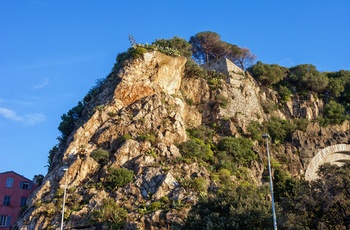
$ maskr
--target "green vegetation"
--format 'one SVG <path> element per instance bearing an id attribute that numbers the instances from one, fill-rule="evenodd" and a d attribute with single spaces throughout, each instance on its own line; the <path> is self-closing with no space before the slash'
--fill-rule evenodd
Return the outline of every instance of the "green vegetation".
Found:
<path id="1" fill-rule="evenodd" d="M 112 191 L 113 191 L 119 187 L 122 187 L 129 183 L 133 181 L 133 178 L 134 172 L 125 168 L 109 168 L 107 177 L 105 179 L 104 183 L 106 188 Z"/>
<path id="2" fill-rule="evenodd" d="M 53 159 L 56 154 L 58 154 L 58 146 L 56 145 L 54 146 L 53 146 L 51 150 L 50 149 L 49 154 L 47 162 L 48 171 L 51 171 L 52 167 L 52 165 Z"/>
<path id="3" fill-rule="evenodd" d="M 341 70 L 337 72 L 319 72 L 314 65 L 309 64 L 305 64 L 294 66 L 288 69 L 274 64 L 271 65 L 258 62 L 249 69 L 249 71 L 253 77 L 266 87 L 270 87 L 277 91 L 280 96 L 280 103 L 282 104 L 290 99 L 291 95 L 296 94 L 302 97 L 312 94 L 317 97 L 323 99 L 325 106 L 323 115 L 317 120 L 324 126 L 332 124 L 340 124 L 350 118 L 346 115 L 350 113 L 350 71 Z M 268 105 L 263 106 L 266 113 L 272 112 L 272 105 Z"/>
<path id="4" fill-rule="evenodd" d="M 348 190 L 348 184 L 350 180 L 350 162 L 340 166 L 326 164 L 320 167 L 319 173 L 320 179 L 311 182 L 294 180 L 286 171 L 278 167 L 275 172 L 274 183 L 278 227 L 282 229 L 348 229 L 350 226 L 349 216 L 350 204 L 350 194 Z M 271 205 L 270 201 L 265 198 L 269 195 L 268 186 L 256 187 L 246 184 L 235 186 L 231 185 L 221 192 L 203 197 L 191 210 L 183 229 L 272 229 L 272 224 Z"/>
<path id="5" fill-rule="evenodd" d="M 217 96 L 216 94 L 216 100 L 219 105 L 223 108 L 226 108 L 228 104 L 228 97 L 222 94 L 218 94 Z"/>
<path id="6" fill-rule="evenodd" d="M 190 38 L 189 42 L 192 46 L 192 51 L 194 60 L 198 63 L 207 65 L 212 62 L 221 60 L 223 58 L 227 58 L 240 67 L 243 71 L 253 63 L 256 57 L 254 54 L 252 54 L 248 48 L 241 48 L 236 45 L 233 45 L 226 42 L 222 41 L 220 35 L 214 32 L 207 31 L 198 33 Z"/>
<path id="7" fill-rule="evenodd" d="M 254 140 L 260 141 L 262 140 L 263 128 L 262 124 L 261 124 L 257 121 L 251 121 L 249 125 L 248 126 L 247 130 L 250 134 L 251 139 Z"/>
<path id="8" fill-rule="evenodd" d="M 142 134 L 138 135 L 137 139 L 140 141 L 148 141 L 152 143 L 153 145 L 156 142 L 157 138 L 153 133 L 149 133 L 151 134 Z"/>
<path id="9" fill-rule="evenodd" d="M 93 86 L 85 96 L 83 100 L 84 105 L 86 103 L 87 103 L 93 99 L 97 94 L 101 92 L 102 86 L 105 82 L 106 82 L 107 78 L 99 78 L 101 79 L 97 79 L 94 86 Z"/>
<path id="10" fill-rule="evenodd" d="M 61 133 L 61 139 L 64 143 L 65 142 L 74 129 L 79 125 L 79 120 L 81 117 L 83 112 L 84 106 L 85 105 L 81 102 L 78 102 L 77 106 L 73 107 L 72 109 L 68 111 L 68 113 L 62 115 L 61 118 L 62 120 L 58 128 L 58 129 Z"/>
<path id="11" fill-rule="evenodd" d="M 320 167 L 318 173 L 320 179 L 310 182 L 304 181 L 293 185 L 289 196 L 284 196 L 281 205 L 282 209 L 280 215 L 281 222 L 280 224 L 282 228 L 295 229 L 350 229 L 350 211 L 350 195 L 348 185 L 350 178 L 350 164 L 346 163 L 342 166 L 332 165 L 328 163 Z"/>
<path id="12" fill-rule="evenodd" d="M 346 114 L 344 106 L 334 101 L 330 101 L 325 105 L 324 109 L 324 113 L 325 121 L 324 119 L 325 124 L 342 124 L 345 120 L 349 119 L 349 115 Z"/>
<path id="13" fill-rule="evenodd" d="M 210 145 L 205 144 L 202 140 L 195 138 L 193 138 L 179 145 L 179 149 L 183 157 L 193 159 L 193 158 L 199 160 L 207 161 L 211 161 L 213 158 L 213 153 L 211 149 Z"/>
<path id="14" fill-rule="evenodd" d="M 189 43 L 184 39 L 183 39 L 176 36 L 172 38 L 167 40 L 165 39 L 158 39 L 152 44 L 155 45 L 157 47 L 160 52 L 167 52 L 164 50 L 173 50 L 173 52 L 177 54 L 185 57 L 189 59 L 191 59 L 191 55 L 192 55 L 191 49 L 192 47 L 190 43 Z"/>
<path id="15" fill-rule="evenodd" d="M 91 156 L 94 160 L 100 164 L 106 164 L 109 160 L 110 156 L 109 152 L 100 148 L 95 150 L 91 153 Z"/>
<path id="16" fill-rule="evenodd" d="M 253 151 L 252 149 L 253 147 L 253 143 L 250 139 L 244 138 L 225 137 L 219 141 L 218 146 L 218 150 L 228 155 L 231 161 L 236 164 L 242 166 L 246 166 L 258 157 L 257 156 Z"/>
<path id="17" fill-rule="evenodd" d="M 267 131 L 275 143 L 284 143 L 288 138 L 289 140 L 292 134 L 296 129 L 296 128 L 293 122 L 275 117 L 271 117 L 268 121 L 264 122 L 264 125 L 267 129 Z"/>
<path id="18" fill-rule="evenodd" d="M 187 219 L 184 229 L 262 229 L 272 229 L 272 219 L 270 202 L 264 198 L 268 193 L 268 187 L 263 187 L 259 188 L 252 186 L 239 186 L 235 187 L 232 187 L 221 193 L 219 193 L 214 196 L 203 197 L 197 205 L 192 208 Z"/>
<path id="19" fill-rule="evenodd" d="M 94 222 L 108 227 L 108 229 L 123 229 L 126 222 L 127 211 L 123 208 L 119 206 L 113 198 L 105 198 L 102 205 L 99 209 L 93 211 L 93 218 Z"/>
<path id="20" fill-rule="evenodd" d="M 264 85 L 268 87 L 270 87 L 278 83 L 282 80 L 287 76 L 288 69 L 275 64 L 269 65 L 270 64 L 265 64 L 259 61 L 255 64 L 255 65 L 251 67 L 249 71 L 251 72 L 252 76 L 258 80 Z"/>
<path id="21" fill-rule="evenodd" d="M 190 129 L 187 130 L 188 134 L 191 138 L 196 138 L 204 141 L 206 144 L 211 143 L 213 137 L 215 132 L 214 131 L 214 130 L 204 125 L 202 125 L 196 128 Z"/>

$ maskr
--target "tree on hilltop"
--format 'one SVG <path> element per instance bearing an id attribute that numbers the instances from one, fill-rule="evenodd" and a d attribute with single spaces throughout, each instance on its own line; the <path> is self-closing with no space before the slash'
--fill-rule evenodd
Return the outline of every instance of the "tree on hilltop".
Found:
<path id="1" fill-rule="evenodd" d="M 267 86 L 271 86 L 278 83 L 286 77 L 288 70 L 287 68 L 280 66 L 276 64 L 265 64 L 259 61 L 249 69 L 253 77 L 261 82 L 263 85 Z"/>
<path id="2" fill-rule="evenodd" d="M 251 66 L 254 62 L 256 58 L 256 56 L 247 48 L 243 47 L 238 49 L 234 48 L 234 51 L 229 53 L 229 57 L 232 57 L 228 59 L 230 59 L 244 71 L 245 71 L 245 69 Z"/>
<path id="3" fill-rule="evenodd" d="M 305 88 L 314 92 L 320 93 L 324 91 L 325 90 L 327 86 L 329 81 L 328 77 L 324 74 L 318 71 L 317 70 L 315 66 L 310 64 L 301 64 L 290 68 L 289 71 L 288 77 L 295 83 L 297 87 L 301 88 Z"/>
<path id="4" fill-rule="evenodd" d="M 240 67 L 243 71 L 253 63 L 256 58 L 256 56 L 250 52 L 249 48 L 241 48 L 236 45 L 233 45 L 226 42 L 222 41 L 220 35 L 214 32 L 207 31 L 198 33 L 190 38 L 189 42 L 192 46 L 193 57 L 196 62 L 200 64 L 204 64 L 208 65 L 212 61 L 218 61 L 223 58 L 227 58 L 233 62 Z"/>
<path id="5" fill-rule="evenodd" d="M 198 33 L 190 38 L 189 42 L 192 46 L 192 50 L 194 59 L 199 63 L 202 64 L 207 64 L 209 63 L 211 58 L 219 58 L 214 54 L 220 49 L 221 43 L 220 45 L 221 41 L 220 35 L 214 32 L 206 31 L 207 32 L 202 32 Z M 212 51 L 216 50 L 216 52 Z"/>

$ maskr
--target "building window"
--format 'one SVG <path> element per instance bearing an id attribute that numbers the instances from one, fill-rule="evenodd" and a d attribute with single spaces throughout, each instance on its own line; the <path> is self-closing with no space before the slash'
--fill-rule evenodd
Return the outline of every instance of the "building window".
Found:
<path id="1" fill-rule="evenodd" d="M 26 197 L 22 197 L 21 199 L 20 206 L 22 207 L 26 205 L 27 198 Z"/>
<path id="2" fill-rule="evenodd" d="M 3 205 L 5 206 L 9 206 L 11 202 L 10 203 L 10 198 L 12 197 L 8 196 L 5 195 L 4 197 L 4 201 Z"/>
<path id="3" fill-rule="evenodd" d="M 23 189 L 27 190 L 30 189 L 30 186 L 29 182 L 22 182 L 24 181 L 20 182 L 20 188 Z"/>
<path id="4" fill-rule="evenodd" d="M 13 186 L 14 179 L 10 177 L 8 177 L 6 181 L 6 187 L 10 188 L 14 187 Z"/>
<path id="5" fill-rule="evenodd" d="M 1 215 L 0 218 L 0 227 L 9 227 L 10 225 L 10 220 L 11 220 L 10 216 Z"/>

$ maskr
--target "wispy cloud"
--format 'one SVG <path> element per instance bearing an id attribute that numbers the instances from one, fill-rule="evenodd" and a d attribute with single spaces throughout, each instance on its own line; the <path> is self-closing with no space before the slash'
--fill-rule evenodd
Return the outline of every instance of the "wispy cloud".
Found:
<path id="1" fill-rule="evenodd" d="M 41 63 L 28 64 L 20 66 L 16 66 L 17 69 L 27 70 L 28 69 L 42 68 L 46 67 L 57 66 L 75 64 L 89 61 L 97 57 L 95 56 L 97 55 L 87 55 L 85 56 L 80 56 L 68 57 L 63 59 L 47 61 L 39 62 Z"/>
<path id="2" fill-rule="evenodd" d="M 32 114 L 27 114 L 23 116 L 24 120 L 24 124 L 26 125 L 30 125 L 32 126 L 40 123 L 45 121 L 46 118 L 44 114 L 40 113 L 34 113 Z"/>
<path id="3" fill-rule="evenodd" d="M 44 87 L 48 85 L 49 83 L 49 78 L 47 78 L 45 79 L 37 85 L 36 85 L 32 88 L 36 89 L 39 89 Z"/>
<path id="4" fill-rule="evenodd" d="M 281 61 L 281 65 L 284 66 L 290 67 L 295 65 L 293 60 L 290 58 L 286 58 Z"/>
<path id="5" fill-rule="evenodd" d="M 44 114 L 40 113 L 26 114 L 21 116 L 16 113 L 15 111 L 5 108 L 0 107 L 0 115 L 7 119 L 24 124 L 24 125 L 28 125 L 32 126 L 40 123 L 45 121 L 46 118 Z"/>
<path id="6" fill-rule="evenodd" d="M 0 114 L 4 117 L 6 118 L 17 122 L 21 122 L 23 119 L 23 118 L 17 115 L 14 111 L 4 108 L 0 108 Z"/>

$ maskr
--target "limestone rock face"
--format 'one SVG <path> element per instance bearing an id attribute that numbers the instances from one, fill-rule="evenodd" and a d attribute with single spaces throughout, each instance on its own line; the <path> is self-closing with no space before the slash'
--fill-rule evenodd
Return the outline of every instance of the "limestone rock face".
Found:
<path id="1" fill-rule="evenodd" d="M 220 70 L 224 72 L 227 72 L 228 76 L 226 79 L 222 79 L 221 87 L 217 88 L 215 95 L 213 95 L 213 99 L 217 102 L 219 106 L 214 107 L 215 111 L 213 114 L 213 120 L 220 120 L 226 124 L 226 134 L 236 136 L 238 133 L 236 127 L 240 127 L 245 133 L 248 125 L 252 120 L 262 122 L 263 118 L 263 112 L 261 106 L 259 95 L 260 93 L 260 89 L 257 84 L 249 74 L 244 72 L 238 67 L 227 59 L 225 59 L 217 63 L 212 64 L 211 68 L 215 70 Z M 221 70 L 226 68 L 226 71 Z"/>
<path id="2" fill-rule="evenodd" d="M 64 187 L 67 182 L 67 198 L 65 218 L 65 228 L 70 229 L 101 229 L 101 218 L 98 213 L 104 212 L 109 200 L 113 200 L 113 204 L 127 211 L 125 229 L 168 229 L 175 224 L 184 223 L 191 206 L 196 204 L 201 195 L 218 188 L 211 174 L 202 162 L 196 160 L 189 162 L 181 156 L 179 144 L 190 140 L 186 130 L 206 125 L 216 131 L 212 141 L 216 142 L 223 136 L 250 136 L 247 127 L 251 121 L 262 122 L 272 116 L 277 116 L 284 119 L 297 118 L 313 119 L 322 114 L 323 106 L 321 101 L 310 96 L 302 99 L 296 96 L 272 111 L 267 111 L 270 104 L 279 105 L 280 99 L 277 93 L 261 86 L 248 74 L 226 59 L 210 65 L 210 69 L 224 73 L 224 77 L 209 79 L 204 77 L 190 78 L 185 76 L 186 57 L 171 57 L 156 51 L 143 54 L 140 58 L 126 61 L 124 66 L 117 71 L 111 73 L 105 81 L 84 100 L 84 110 L 77 126 L 65 142 L 61 144 L 52 159 L 51 167 L 42 184 L 28 200 L 28 208 L 17 224 L 14 229 L 59 229 Z M 271 154 L 277 159 L 281 158 L 293 176 L 302 176 L 307 165 L 318 150 L 333 144 L 350 143 L 349 123 L 326 129 L 310 122 L 306 132 L 298 131 L 294 132 L 289 143 L 275 146 Z M 251 164 L 250 168 L 245 168 L 247 179 L 257 185 L 261 184 L 265 169 L 266 156 L 260 143 L 256 142 L 253 150 L 259 158 Z M 112 169 L 125 168 L 133 172 L 133 181 L 122 186 L 110 187 L 110 178 Z M 95 157 L 96 150 L 103 150 L 107 155 L 102 160 Z M 229 180 L 233 182 L 238 178 L 231 176 Z M 126 179 L 120 176 L 118 180 Z"/>
<path id="3" fill-rule="evenodd" d="M 94 209 L 98 209 L 103 204 L 104 194 L 111 193 L 100 187 L 104 182 L 99 178 L 105 178 L 108 173 L 108 168 L 126 167 L 134 172 L 135 184 L 125 188 L 121 188 L 116 191 L 117 202 L 122 202 L 127 196 L 131 199 L 124 205 L 132 207 L 132 202 L 140 203 L 151 202 L 150 198 L 157 199 L 167 195 L 174 189 L 179 186 L 173 174 L 178 176 L 179 172 L 173 172 L 166 166 L 167 162 L 174 160 L 182 155 L 174 144 L 187 140 L 185 117 L 187 109 L 179 93 L 186 57 L 170 57 L 158 52 L 144 53 L 141 58 L 131 61 L 109 78 L 98 95 L 86 105 L 85 121 L 68 139 L 68 144 L 61 157 L 56 155 L 53 159 L 55 167 L 48 173 L 42 185 L 31 198 L 27 213 L 18 223 L 19 229 L 32 229 L 45 228 L 53 224 L 54 228 L 58 227 L 59 211 L 54 204 L 53 199 L 62 195 L 65 179 L 63 168 L 68 167 L 66 174 L 68 188 L 75 189 L 74 196 L 81 198 L 74 200 L 82 207 L 77 211 L 67 208 L 67 212 L 73 214 L 66 226 L 74 226 L 85 225 L 89 228 L 94 228 L 89 221 L 77 217 L 78 213 L 85 213 L 89 219 L 94 218 L 90 215 Z M 91 157 L 91 153 L 98 148 L 106 150 L 110 155 L 110 159 L 107 164 L 102 165 Z M 40 215 L 47 215 L 47 211 L 51 206 L 52 218 L 41 218 Z M 84 198 L 91 200 L 84 205 Z M 68 191 L 68 200 L 73 193 Z M 93 110 L 93 106 L 99 108 Z M 85 189 L 92 186 L 93 189 Z M 40 202 L 40 208 L 36 208 Z M 88 116 L 92 111 L 93 115 Z M 114 84 L 114 89 L 110 86 Z M 55 205 L 59 205 L 58 200 Z"/>
<path id="4" fill-rule="evenodd" d="M 183 57 L 178 57 L 176 58 L 167 56 L 159 52 L 144 53 L 143 59 L 138 59 L 131 64 L 133 65 L 128 65 L 121 69 L 118 75 L 121 79 L 121 83 L 115 88 L 114 99 L 123 106 L 126 106 L 139 99 L 153 94 L 156 92 L 164 92 L 170 95 L 174 94 L 179 90 L 181 83 L 181 79 L 183 75 L 184 65 L 187 59 Z"/>

